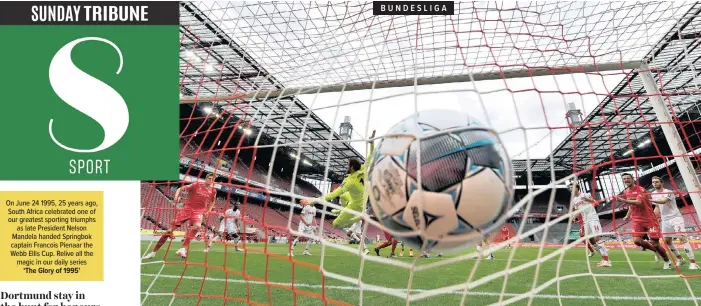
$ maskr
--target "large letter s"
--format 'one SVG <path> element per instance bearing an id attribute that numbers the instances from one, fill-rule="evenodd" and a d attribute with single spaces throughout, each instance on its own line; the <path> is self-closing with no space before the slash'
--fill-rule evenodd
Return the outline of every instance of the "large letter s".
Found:
<path id="1" fill-rule="evenodd" d="M 120 73 L 123 63 L 123 58 L 120 49 L 111 41 L 97 37 L 86 37 L 72 41 L 61 48 L 55 55 L 50 63 L 49 72 L 50 84 L 58 96 L 67 104 L 96 121 L 104 130 L 103 142 L 98 146 L 92 149 L 77 149 L 66 146 L 57 140 L 52 131 L 53 118 L 49 123 L 49 132 L 52 139 L 61 148 L 75 152 L 84 153 L 98 152 L 110 147 L 120 140 L 126 131 L 129 124 L 129 115 L 127 106 L 120 94 L 106 84 L 84 72 L 75 66 L 71 59 L 71 51 L 79 43 L 92 40 L 106 43 L 112 46 L 119 55 L 120 63 L 116 73 Z"/>

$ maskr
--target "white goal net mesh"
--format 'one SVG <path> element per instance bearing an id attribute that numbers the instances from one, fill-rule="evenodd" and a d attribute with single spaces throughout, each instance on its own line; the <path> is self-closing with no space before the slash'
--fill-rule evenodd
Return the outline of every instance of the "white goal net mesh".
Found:
<path id="1" fill-rule="evenodd" d="M 263 305 L 424 305 L 507 304 L 698 305 L 701 295 L 701 277 L 684 245 L 701 254 L 701 224 L 694 206 L 700 208 L 698 174 L 701 133 L 697 61 L 701 58 L 701 4 L 678 2 L 545 2 L 533 3 L 455 2 L 455 14 L 446 16 L 373 16 L 372 3 L 272 2 L 182 2 L 181 7 L 181 182 L 144 182 L 142 189 L 143 253 L 149 252 L 178 209 L 171 202 L 175 187 L 216 172 L 219 215 L 234 201 L 242 204 L 244 234 L 237 253 L 229 243 L 216 241 L 211 252 L 202 254 L 195 243 L 184 261 L 170 253 L 180 245 L 176 237 L 166 253 L 142 264 L 142 305 L 236 304 Z M 383 226 L 364 213 L 360 238 L 372 253 L 366 255 L 350 243 L 346 229 L 332 228 L 334 202 L 317 207 L 318 231 L 311 235 L 298 232 L 301 199 L 311 199 L 330 192 L 344 177 L 349 157 L 367 157 L 366 143 L 374 129 L 379 140 L 390 127 L 411 114 L 432 108 L 466 112 L 496 130 L 511 160 L 515 180 L 514 199 L 505 234 L 489 233 L 490 244 L 458 253 L 422 255 L 421 250 L 404 251 L 403 256 L 388 258 L 390 245 L 377 257 L 372 248 L 384 243 Z M 685 225 L 665 233 L 661 227 L 643 238 L 653 242 L 655 233 L 674 238 L 671 244 L 661 243 L 673 266 L 663 271 L 663 262 L 631 241 L 637 234 L 626 216 L 627 206 L 614 199 L 626 189 L 620 175 L 630 173 L 637 185 L 652 191 L 652 176 L 659 177 L 676 202 Z M 612 267 L 596 267 L 602 256 L 598 244 L 592 257 L 585 241 L 595 235 L 581 235 L 571 191 L 573 183 L 596 201 L 602 234 L 598 236 L 608 251 Z M 294 257 L 288 254 L 293 239 L 299 236 L 312 240 L 311 256 L 302 256 L 303 241 Z M 209 220 L 201 238 L 207 245 L 220 223 Z M 675 244 L 682 257 L 672 252 Z"/>

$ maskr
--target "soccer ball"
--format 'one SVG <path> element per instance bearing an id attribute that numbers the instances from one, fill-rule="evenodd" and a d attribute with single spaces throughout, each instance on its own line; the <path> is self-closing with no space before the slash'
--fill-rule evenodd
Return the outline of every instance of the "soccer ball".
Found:
<path id="1" fill-rule="evenodd" d="M 432 110 L 417 113 L 394 125 L 378 144 L 368 171 L 368 188 L 370 202 L 375 215 L 384 226 L 395 233 L 395 237 L 416 248 L 437 251 L 455 251 L 469 247 L 480 241 L 503 224 L 512 202 L 512 175 L 510 162 L 495 132 L 483 125 L 466 114 L 452 110 Z M 421 168 L 417 163 L 420 154 Z"/>

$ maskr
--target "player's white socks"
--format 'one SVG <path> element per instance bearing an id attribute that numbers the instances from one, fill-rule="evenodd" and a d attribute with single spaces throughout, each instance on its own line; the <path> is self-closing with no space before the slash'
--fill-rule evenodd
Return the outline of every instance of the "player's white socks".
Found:
<path id="1" fill-rule="evenodd" d="M 222 238 L 218 235 L 216 236 L 211 240 L 210 240 L 209 244 L 207 248 L 211 248 L 213 246 L 214 242 Z"/>
<path id="2" fill-rule="evenodd" d="M 307 239 L 305 248 L 305 252 L 308 252 L 311 244 L 311 239 Z"/>
<path id="3" fill-rule="evenodd" d="M 359 240 L 361 240 L 357 235 L 355 232 L 352 232 L 350 236 L 355 240 L 361 241 Z"/>
<path id="4" fill-rule="evenodd" d="M 365 255 L 369 254 L 369 250 L 367 248 L 365 243 L 365 239 L 360 239 L 359 250 L 362 250 Z"/>
<path id="5" fill-rule="evenodd" d="M 608 256 L 609 251 L 607 247 L 605 245 L 603 241 L 599 241 L 596 245 L 596 247 L 599 252 L 602 256 Z"/>
<path id="6" fill-rule="evenodd" d="M 692 247 L 691 246 L 689 242 L 688 241 L 683 245 L 684 249 L 684 250 L 691 263 L 695 263 L 695 258 Z"/>
<path id="7" fill-rule="evenodd" d="M 673 243 L 672 244 L 668 244 L 668 246 L 670 250 L 673 254 L 676 257 L 680 259 L 681 259 L 681 255 L 679 251 Z"/>
<path id="8" fill-rule="evenodd" d="M 605 245 L 603 241 L 599 241 L 596 245 L 596 249 L 597 249 L 604 260 L 606 261 L 610 260 L 608 258 L 609 252 L 608 248 Z"/>
<path id="9" fill-rule="evenodd" d="M 291 250 L 295 250 L 294 249 L 296 245 L 299 241 L 299 240 L 297 237 L 293 242 L 291 249 Z"/>
<path id="10" fill-rule="evenodd" d="M 477 244 L 477 248 L 478 254 L 479 252 L 481 256 L 485 256 L 484 255 L 482 252 L 483 249 L 482 246 L 478 245 Z M 493 259 L 493 253 L 490 253 L 487 257 L 487 258 L 492 259 Z"/>

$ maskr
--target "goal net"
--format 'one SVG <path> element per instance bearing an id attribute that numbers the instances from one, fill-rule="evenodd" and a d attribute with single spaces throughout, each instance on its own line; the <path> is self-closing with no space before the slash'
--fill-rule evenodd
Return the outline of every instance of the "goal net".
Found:
<path id="1" fill-rule="evenodd" d="M 698 305 L 701 298 L 701 270 L 694 270 L 694 253 L 701 254 L 699 177 L 701 134 L 697 60 L 701 59 L 701 4 L 677 2 L 553 2 L 531 3 L 455 2 L 453 16 L 373 15 L 373 3 L 269 2 L 181 2 L 180 73 L 181 181 L 142 183 L 142 252 L 149 255 L 164 232 L 170 237 L 153 258 L 142 260 L 142 305 L 467 305 L 571 305 L 576 303 L 611 305 Z M 358 213 L 363 223 L 357 228 L 334 228 L 338 200 L 316 202 L 312 231 L 299 232 L 302 213 L 301 200 L 314 200 L 338 187 L 347 173 L 349 158 L 366 159 L 372 131 L 378 131 L 374 141 L 382 140 L 391 126 L 414 113 L 435 108 L 468 113 L 496 131 L 510 159 L 514 181 L 513 198 L 503 232 L 483 233 L 490 243 L 455 253 L 427 254 L 403 244 L 376 249 L 386 245 L 384 231 L 402 237 L 373 219 L 371 209 Z M 176 254 L 191 227 L 188 223 L 173 230 L 171 222 L 183 205 L 174 201 L 179 188 L 214 174 L 217 202 L 183 257 Z M 632 204 L 617 199 L 627 190 L 622 174 L 630 174 L 635 185 L 646 189 L 654 200 L 668 193 L 663 220 L 641 231 L 626 216 Z M 592 209 L 600 221 L 596 226 L 576 221 L 583 212 Z M 597 207 L 575 205 L 583 193 L 590 195 Z M 663 226 L 676 207 L 683 222 Z M 227 235 L 229 220 L 237 224 L 239 236 Z M 655 252 L 668 254 L 670 269 L 657 257 Z M 240 217 L 225 212 L 240 202 Z M 653 176 L 664 188 L 655 191 Z M 611 267 L 597 266 L 608 258 Z M 575 184 L 582 194 L 573 195 Z"/>

